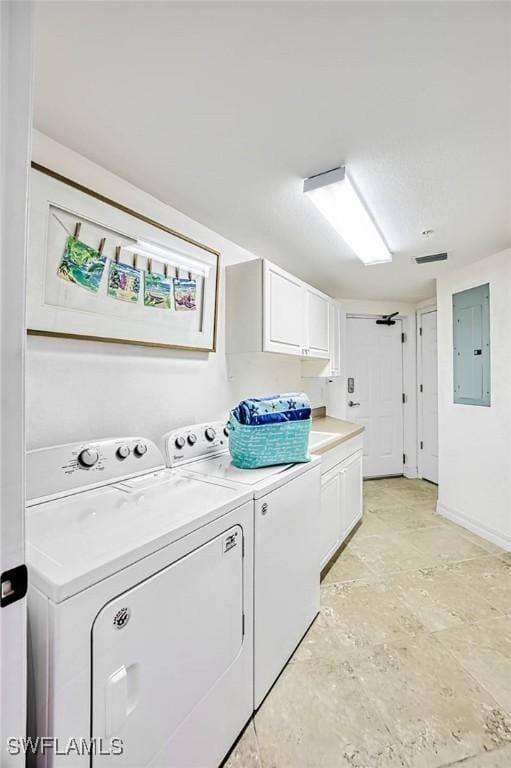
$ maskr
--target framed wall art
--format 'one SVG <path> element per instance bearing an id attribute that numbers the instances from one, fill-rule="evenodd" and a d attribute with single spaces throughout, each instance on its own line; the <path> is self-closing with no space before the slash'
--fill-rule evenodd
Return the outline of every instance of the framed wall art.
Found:
<path id="1" fill-rule="evenodd" d="M 210 352 L 215 351 L 217 322 L 220 255 L 217 251 L 53 171 L 32 163 L 28 277 L 27 328 L 29 334 L 43 335 L 165 347 Z"/>

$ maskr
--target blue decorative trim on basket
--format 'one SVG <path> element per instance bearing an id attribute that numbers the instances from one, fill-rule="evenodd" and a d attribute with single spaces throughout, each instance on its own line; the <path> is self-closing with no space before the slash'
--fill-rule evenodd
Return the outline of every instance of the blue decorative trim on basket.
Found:
<path id="1" fill-rule="evenodd" d="M 309 437 L 311 426 L 311 419 L 294 420 L 285 422 L 254 425 L 240 424 L 234 411 L 231 411 L 228 424 L 229 438 L 229 449 L 233 463 L 236 467 L 244 469 L 253 469 L 261 467 L 282 464 L 310 462 Z"/>

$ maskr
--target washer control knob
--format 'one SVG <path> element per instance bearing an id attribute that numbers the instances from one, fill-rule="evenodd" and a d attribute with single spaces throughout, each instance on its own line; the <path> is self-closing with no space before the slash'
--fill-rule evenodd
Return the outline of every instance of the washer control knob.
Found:
<path id="1" fill-rule="evenodd" d="M 196 443 L 197 439 L 197 437 L 194 433 L 190 433 L 192 434 L 189 434 L 187 440 L 189 445 L 192 446 Z"/>
<path id="2" fill-rule="evenodd" d="M 229 436 L 229 431 L 227 427 L 224 427 L 223 430 L 224 436 L 227 437 Z"/>
<path id="3" fill-rule="evenodd" d="M 82 467 L 87 468 L 91 468 L 98 462 L 99 458 L 99 454 L 97 450 L 90 448 L 86 448 L 81 451 L 78 456 L 78 462 Z"/>
<path id="4" fill-rule="evenodd" d="M 147 451 L 147 445 L 144 443 L 140 442 L 136 444 L 134 448 L 134 452 L 137 457 L 141 457 L 145 455 Z"/>
<path id="5" fill-rule="evenodd" d="M 208 427 L 205 431 L 205 436 L 207 440 L 211 442 L 215 439 L 216 435 L 216 431 L 212 427 Z"/>
<path id="6" fill-rule="evenodd" d="M 175 440 L 175 447 L 179 449 L 182 449 L 184 446 L 186 441 L 185 441 L 184 437 L 180 436 L 178 436 Z"/>
<path id="7" fill-rule="evenodd" d="M 128 445 L 123 444 L 119 446 L 116 452 L 118 459 L 123 460 L 127 458 L 130 454 L 130 449 Z"/>

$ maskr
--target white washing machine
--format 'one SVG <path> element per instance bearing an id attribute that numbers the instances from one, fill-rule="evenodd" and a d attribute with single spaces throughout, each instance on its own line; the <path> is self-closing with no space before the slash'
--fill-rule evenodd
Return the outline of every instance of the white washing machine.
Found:
<path id="1" fill-rule="evenodd" d="M 187 478 L 206 479 L 218 485 L 229 484 L 249 491 L 253 499 L 254 523 L 254 709 L 258 708 L 319 611 L 320 593 L 319 550 L 320 477 L 320 457 L 313 457 L 309 463 L 275 466 L 250 470 L 237 469 L 232 463 L 228 448 L 228 434 L 223 423 L 218 422 L 191 426 L 170 432 L 163 439 L 167 464 L 180 470 Z"/>
<path id="2" fill-rule="evenodd" d="M 253 507 L 252 494 L 238 485 L 216 485 L 166 469 L 160 450 L 150 441 L 138 437 L 59 446 L 28 452 L 26 526 L 29 599 L 31 735 L 57 739 L 37 744 L 37 766 L 114 766 L 118 768 L 217 768 L 253 711 Z"/>

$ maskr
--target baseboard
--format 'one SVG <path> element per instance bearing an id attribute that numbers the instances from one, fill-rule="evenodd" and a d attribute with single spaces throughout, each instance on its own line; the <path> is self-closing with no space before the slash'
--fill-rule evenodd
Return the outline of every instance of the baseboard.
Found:
<path id="1" fill-rule="evenodd" d="M 411 479 L 415 479 L 418 477 L 417 468 L 410 465 L 405 465 L 403 469 L 403 473 L 406 478 Z"/>
<path id="2" fill-rule="evenodd" d="M 511 552 L 511 536 L 507 536 L 492 529 L 475 522 L 462 513 L 455 510 L 439 502 L 436 507 L 439 514 L 454 522 L 505 550 Z"/>

